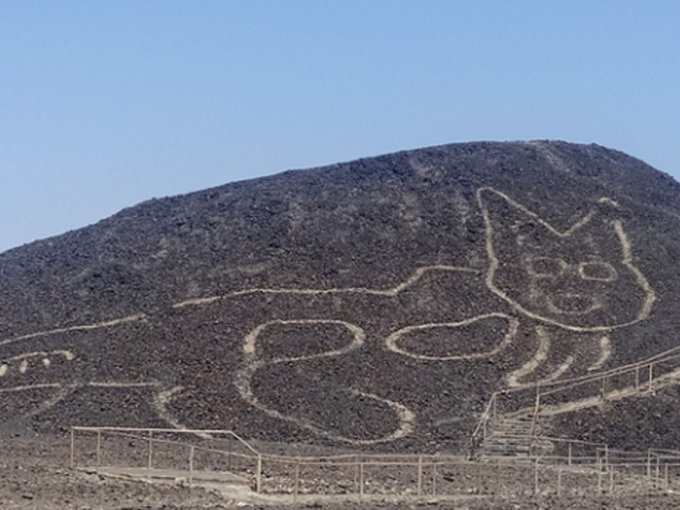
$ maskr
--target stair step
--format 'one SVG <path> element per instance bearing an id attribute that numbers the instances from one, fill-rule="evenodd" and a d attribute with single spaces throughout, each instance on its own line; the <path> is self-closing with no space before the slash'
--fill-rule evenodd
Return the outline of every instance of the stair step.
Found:
<path id="1" fill-rule="evenodd" d="M 535 419 L 534 414 L 525 414 L 509 417 L 499 416 L 495 419 L 488 422 L 485 440 L 479 446 L 479 452 L 482 457 L 510 457 L 515 456 L 520 457 L 535 454 L 545 454 L 554 450 L 554 444 L 548 440 L 540 438 L 540 424 Z"/>

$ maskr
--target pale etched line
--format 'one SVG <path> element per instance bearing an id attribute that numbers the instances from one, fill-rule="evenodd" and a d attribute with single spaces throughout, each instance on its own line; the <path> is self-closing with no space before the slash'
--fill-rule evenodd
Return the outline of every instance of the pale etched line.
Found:
<path id="1" fill-rule="evenodd" d="M 566 389 L 591 382 L 600 380 L 604 377 L 620 375 L 630 372 L 638 367 L 648 365 L 649 363 L 676 360 L 680 357 L 679 351 L 680 347 L 675 347 L 644 360 L 617 367 L 604 372 L 595 372 L 585 375 L 565 379 L 545 385 L 542 391 L 543 394 L 551 394 Z M 511 393 L 515 391 L 524 389 L 524 385 L 508 392 Z"/>
<path id="2" fill-rule="evenodd" d="M 601 395 L 590 397 L 561 404 L 546 405 L 541 407 L 541 415 L 555 415 L 601 405 L 603 400 Z M 606 394 L 607 401 L 621 400 L 628 397 L 640 395 L 645 393 L 640 388 L 634 385 L 631 385 L 620 389 L 608 391 Z M 652 380 L 654 390 L 660 389 L 677 384 L 680 379 L 680 367 L 676 369 Z"/>
<path id="3" fill-rule="evenodd" d="M 645 301 L 640 315 L 638 321 L 646 318 L 650 315 L 653 304 L 656 299 L 655 293 L 648 281 L 642 273 L 633 263 L 632 246 L 624 230 L 622 222 L 617 220 L 614 224 L 615 230 L 619 238 L 623 252 L 623 263 L 635 276 L 638 284 L 644 289 L 645 295 Z"/>
<path id="4" fill-rule="evenodd" d="M 485 191 L 499 196 L 514 208 L 519 210 L 541 225 L 555 235 L 561 238 L 565 238 L 569 237 L 576 231 L 583 227 L 591 221 L 598 211 L 593 207 L 585 216 L 570 226 L 567 230 L 561 231 L 543 219 L 536 213 L 530 210 L 523 205 L 515 201 L 506 194 L 490 187 L 482 187 L 477 190 L 476 194 L 482 211 L 487 211 L 484 216 L 486 221 L 488 215 L 488 208 L 485 207 L 482 195 Z"/>
<path id="5" fill-rule="evenodd" d="M 70 361 L 74 359 L 75 355 L 71 351 L 65 350 L 54 350 L 49 352 L 45 351 L 37 351 L 33 352 L 25 353 L 4 359 L 4 361 L 13 361 L 22 359 L 26 359 L 43 356 L 55 355 L 59 355 L 63 356 L 66 360 Z"/>
<path id="6" fill-rule="evenodd" d="M 146 319 L 146 314 L 136 314 L 116 319 L 88 324 L 41 331 L 14 337 L 8 339 L 0 340 L 0 346 L 21 341 L 44 336 L 48 336 L 63 333 L 74 331 L 85 331 L 111 327 L 126 323 L 140 321 Z"/>
<path id="7" fill-rule="evenodd" d="M 173 304 L 172 308 L 181 308 L 190 306 L 207 304 L 234 297 L 261 294 L 280 295 L 315 295 L 357 294 L 394 297 L 420 280 L 425 273 L 432 271 L 463 272 L 477 274 L 481 274 L 481 271 L 472 268 L 442 265 L 420 267 L 405 281 L 390 289 L 372 289 L 361 287 L 357 287 L 322 289 L 269 288 L 255 288 L 236 291 L 230 293 L 200 298 L 194 298 Z"/>
<path id="8" fill-rule="evenodd" d="M 551 373 L 544 377 L 538 380 L 526 385 L 529 386 L 534 386 L 537 384 L 541 385 L 552 382 L 558 379 L 571 368 L 576 358 L 570 355 L 566 359 L 558 368 Z"/>
<path id="9" fill-rule="evenodd" d="M 331 433 L 308 420 L 284 414 L 261 403 L 252 390 L 250 382 L 254 373 L 263 364 L 252 364 L 238 373 L 235 379 L 235 384 L 242 398 L 254 407 L 270 417 L 295 424 L 301 428 L 306 429 L 318 435 L 337 441 L 358 445 L 367 445 L 393 441 L 409 434 L 413 431 L 415 422 L 415 414 L 405 406 L 397 402 L 384 399 L 372 394 L 346 389 L 352 394 L 362 396 L 387 405 L 396 415 L 399 421 L 399 425 L 395 431 L 388 435 L 380 438 L 369 440 L 353 439 Z"/>
<path id="10" fill-rule="evenodd" d="M 63 400 L 74 391 L 76 385 L 60 385 L 55 395 L 50 398 L 46 399 L 34 410 L 23 415 L 24 418 L 29 418 L 40 414 L 50 409 Z"/>
<path id="11" fill-rule="evenodd" d="M 56 388 L 62 388 L 64 387 L 75 388 L 83 386 L 110 388 L 116 388 L 151 387 L 153 388 L 161 386 L 161 383 L 155 381 L 147 382 L 119 382 L 97 381 L 93 381 L 85 383 L 77 383 L 65 384 L 58 382 L 15 386 L 10 388 L 1 388 L 0 393 L 7 393 L 23 391 L 35 389 Z"/>
<path id="12" fill-rule="evenodd" d="M 563 172 L 569 174 L 573 173 L 570 167 L 565 163 L 563 159 L 555 154 L 544 142 L 538 141 L 530 141 L 524 143 L 536 148 L 546 159 L 554 168 Z"/>
<path id="13" fill-rule="evenodd" d="M 61 401 L 78 388 L 83 387 L 88 387 L 116 389 L 121 388 L 150 388 L 157 389 L 162 387 L 162 383 L 155 381 L 138 382 L 134 381 L 127 382 L 123 381 L 92 381 L 85 383 L 74 383 L 66 384 L 58 382 L 15 386 L 10 388 L 0 388 L 0 394 L 18 393 L 26 391 L 47 389 L 58 390 L 55 395 L 44 400 L 37 409 L 23 415 L 24 418 L 32 417 L 48 410 Z M 154 409 L 160 418 L 176 429 L 187 429 L 183 425 L 173 418 L 167 410 L 167 404 L 175 393 L 181 391 L 182 387 L 178 386 L 168 390 L 155 392 L 152 402 Z"/>
<path id="14" fill-rule="evenodd" d="M 166 390 L 157 392 L 154 397 L 153 402 L 153 406 L 158 416 L 172 427 L 179 430 L 190 430 L 190 428 L 179 422 L 167 408 L 168 404 L 172 401 L 173 397 L 184 389 L 182 386 L 176 386 Z M 195 432 L 193 433 L 196 435 L 203 438 L 208 438 L 212 437 L 209 433 Z"/>
<path id="15" fill-rule="evenodd" d="M 612 354 L 612 345 L 610 339 L 606 336 L 602 336 L 600 339 L 600 355 L 596 362 L 589 366 L 587 370 L 590 371 L 595 371 L 600 369 L 610 358 Z"/>
<path id="16" fill-rule="evenodd" d="M 603 308 L 603 305 L 600 298 L 596 296 L 592 296 L 590 305 L 577 311 L 571 311 L 555 305 L 554 298 L 553 296 L 547 296 L 546 302 L 548 309 L 553 313 L 564 315 L 578 316 L 587 314 Z M 579 298 L 581 294 L 571 293 L 565 293 L 560 296 L 562 298 Z"/>
<path id="17" fill-rule="evenodd" d="M 390 351 L 416 359 L 442 361 L 465 360 L 486 358 L 494 355 L 510 345 L 516 334 L 519 324 L 516 318 L 500 313 L 491 313 L 470 318 L 459 322 L 441 323 L 432 323 L 405 327 L 391 334 L 385 341 L 386 348 Z M 439 328 L 453 328 L 466 326 L 487 318 L 501 318 L 507 320 L 509 327 L 501 342 L 492 350 L 480 353 L 462 355 L 442 356 L 433 356 L 413 353 L 400 347 L 398 343 L 402 336 L 411 332 Z"/>
<path id="18" fill-rule="evenodd" d="M 506 377 L 507 385 L 512 388 L 525 386 L 519 380 L 534 372 L 547 358 L 550 347 L 550 341 L 547 333 L 544 328 L 539 326 L 536 330 L 538 342 L 538 348 L 531 359 L 521 367 L 511 373 Z"/>
<path id="19" fill-rule="evenodd" d="M 149 387 L 153 388 L 160 387 L 162 383 L 155 381 L 136 382 L 134 381 L 129 382 L 123 381 L 91 381 L 82 385 L 85 386 L 93 387 L 110 388 L 144 388 Z"/>
<path id="20" fill-rule="evenodd" d="M 390 442 L 407 436 L 411 434 L 415 428 L 416 416 L 409 408 L 400 403 L 382 398 L 376 395 L 351 389 L 350 392 L 355 395 L 360 396 L 374 400 L 388 406 L 396 415 L 399 421 L 399 427 L 390 435 L 374 440 L 350 440 L 357 444 L 374 444 L 380 442 Z M 348 441 L 348 438 L 343 439 Z"/>
<path id="21" fill-rule="evenodd" d="M 61 401 L 73 391 L 75 386 L 71 385 L 65 385 L 61 383 L 47 383 L 43 384 L 38 384 L 18 386 L 10 388 L 4 388 L 0 389 L 0 394 L 4 394 L 35 390 L 49 389 L 53 390 L 57 390 L 53 396 L 42 401 L 38 407 L 32 411 L 22 414 L 23 418 L 29 418 L 37 415 L 50 409 L 56 404 Z"/>
<path id="22" fill-rule="evenodd" d="M 28 385 L 16 386 L 9 388 L 1 388 L 0 393 L 10 393 L 23 391 L 36 389 L 57 388 L 62 388 L 64 385 L 61 383 L 46 383 L 42 384 L 36 384 Z"/>
<path id="23" fill-rule="evenodd" d="M 249 358 L 254 359 L 256 356 L 256 345 L 258 336 L 267 328 L 273 325 L 324 324 L 336 324 L 346 327 L 353 335 L 353 341 L 343 348 L 310 355 L 287 358 L 275 358 L 266 362 L 270 364 L 275 363 L 298 361 L 313 359 L 323 357 L 328 357 L 339 356 L 363 346 L 365 339 L 365 333 L 363 329 L 351 323 L 339 320 L 313 319 L 307 320 L 275 320 L 264 323 L 260 325 L 246 335 L 243 350 L 244 354 Z"/>
<path id="24" fill-rule="evenodd" d="M 477 189 L 477 197 L 483 216 L 486 232 L 486 250 L 489 261 L 485 279 L 485 284 L 489 290 L 510 304 L 518 311 L 528 317 L 572 331 L 584 332 L 603 331 L 608 331 L 632 325 L 646 319 L 649 315 L 656 297 L 653 289 L 640 270 L 633 264 L 632 247 L 620 220 L 614 221 L 614 229 L 622 247 L 623 263 L 635 276 L 637 282 L 644 292 L 645 299 L 637 316 L 631 321 L 624 323 L 608 326 L 596 326 L 586 327 L 570 325 L 533 312 L 529 310 L 513 299 L 495 285 L 495 275 L 499 268 L 500 263 L 495 251 L 493 239 L 494 235 L 494 228 L 490 212 L 485 203 L 483 196 L 484 192 L 495 194 L 560 238 L 568 237 L 591 221 L 597 210 L 592 209 L 588 214 L 565 231 L 559 231 L 535 213 L 513 200 L 505 194 L 491 188 L 486 187 Z"/>
<path id="25" fill-rule="evenodd" d="M 611 264 L 604 262 L 599 262 L 595 263 L 591 262 L 580 262 L 577 267 L 578 275 L 584 280 L 588 280 L 606 282 L 613 282 L 618 279 L 618 275 L 615 269 Z M 603 267 L 607 269 L 608 274 L 604 276 L 589 275 L 586 270 L 587 266 L 591 266 L 595 264 L 599 267 Z"/>
<path id="26" fill-rule="evenodd" d="M 451 416 L 453 417 L 448 417 L 437 420 L 432 423 L 435 427 L 444 425 L 448 425 L 456 423 L 460 423 L 467 420 L 469 418 L 466 416 Z"/>
<path id="27" fill-rule="evenodd" d="M 644 396 L 649 393 L 651 388 L 655 391 L 670 386 L 677 385 L 680 381 L 680 367 L 655 377 L 650 381 L 645 380 L 643 385 L 637 383 L 617 389 L 606 391 L 606 401 L 619 400 L 633 396 Z M 642 362 L 629 365 L 625 367 L 626 371 L 622 372 L 620 368 L 586 376 L 581 378 L 561 381 L 559 386 L 554 386 L 546 393 L 540 394 L 546 396 L 577 387 L 584 384 L 596 381 L 600 382 L 610 377 L 630 372 L 637 367 L 643 367 L 652 361 L 677 360 L 677 355 L 666 357 L 658 355 Z M 592 396 L 560 403 L 541 405 L 541 415 L 555 415 L 602 405 L 603 399 L 603 394 Z M 513 417 L 529 414 L 533 415 L 535 410 L 533 406 L 529 408 L 522 408 L 507 414 L 506 416 Z M 533 384 L 517 388 L 513 391 L 522 391 Z M 676 348 L 666 352 L 675 352 Z"/>
<path id="28" fill-rule="evenodd" d="M 234 383 L 242 398 L 254 407 L 271 417 L 293 423 L 300 427 L 311 431 L 319 435 L 335 440 L 358 445 L 390 442 L 409 434 L 413 431 L 415 420 L 415 414 L 402 404 L 370 394 L 351 389 L 346 389 L 353 395 L 362 396 L 379 402 L 387 406 L 394 412 L 398 419 L 399 425 L 395 431 L 388 435 L 374 440 L 363 440 L 353 439 L 330 433 L 308 420 L 287 415 L 263 405 L 252 391 L 251 381 L 256 371 L 261 368 L 278 363 L 299 361 L 320 358 L 341 356 L 362 346 L 365 340 L 365 333 L 363 329 L 353 324 L 344 321 L 336 320 L 310 319 L 312 320 L 275 320 L 262 324 L 246 335 L 243 347 L 246 363 L 245 367 L 237 372 Z M 342 325 L 352 333 L 353 339 L 345 347 L 316 354 L 284 358 L 276 358 L 265 361 L 260 360 L 256 349 L 258 337 L 266 328 L 275 325 L 292 325 L 323 324 Z"/>

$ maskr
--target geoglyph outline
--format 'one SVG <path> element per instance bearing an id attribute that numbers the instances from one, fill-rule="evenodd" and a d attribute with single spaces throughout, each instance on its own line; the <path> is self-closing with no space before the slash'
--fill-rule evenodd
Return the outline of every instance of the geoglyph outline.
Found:
<path id="1" fill-rule="evenodd" d="M 563 232 L 559 230 L 533 212 L 504 193 L 488 186 L 476 189 L 476 197 L 485 226 L 485 244 L 488 264 L 485 270 L 447 265 L 435 265 L 419 267 L 404 281 L 388 289 L 372 289 L 360 287 L 320 289 L 264 288 L 243 289 L 225 294 L 183 300 L 170 305 L 176 309 L 204 305 L 239 296 L 254 295 L 318 295 L 358 294 L 393 297 L 415 284 L 429 271 L 462 272 L 482 275 L 487 289 L 511 305 L 518 315 L 575 332 L 606 332 L 640 322 L 650 315 L 656 296 L 648 281 L 634 263 L 631 244 L 620 220 L 614 220 L 613 225 L 622 249 L 622 262 L 632 273 L 645 294 L 644 305 L 635 320 L 611 326 L 580 327 L 561 323 L 533 312 L 514 301 L 495 285 L 494 276 L 499 264 L 493 245 L 493 224 L 482 196 L 484 192 L 494 193 L 560 238 L 567 238 L 592 221 L 598 211 L 594 208 Z M 289 421 L 296 420 L 261 405 L 251 391 L 249 380 L 257 369 L 266 364 L 303 360 L 323 356 L 338 356 L 362 346 L 365 340 L 363 329 L 351 323 L 332 319 L 316 319 L 294 320 L 286 321 L 269 321 L 259 325 L 249 332 L 243 340 L 244 368 L 238 371 L 234 382 L 243 398 L 270 416 Z M 383 342 L 384 349 L 424 361 L 453 361 L 488 357 L 498 353 L 512 342 L 518 327 L 519 318 L 498 312 L 492 312 L 449 322 L 409 325 L 389 334 Z M 287 359 L 270 360 L 265 363 L 257 359 L 255 352 L 257 337 L 262 330 L 274 323 L 306 323 L 342 324 L 354 333 L 354 340 L 344 348 L 320 354 Z M 409 332 L 444 327 L 458 327 L 489 317 L 501 317 L 508 320 L 509 328 L 502 341 L 491 351 L 467 355 L 439 357 L 415 354 L 399 347 L 399 339 Z M 78 386 L 125 387 L 142 386 L 157 388 L 153 403 L 159 417 L 178 427 L 183 427 L 166 409 L 175 394 L 182 390 L 181 385 L 169 388 L 156 381 L 138 383 L 121 381 L 103 382 L 90 381 L 82 383 L 52 383 L 0 388 L 0 394 L 15 391 L 48 388 L 58 389 L 61 397 L 46 401 L 45 406 L 51 407 Z M 304 420 L 297 420 L 297 424 L 325 437 L 360 444 L 392 441 L 409 434 L 414 430 L 417 415 L 401 404 L 347 387 L 347 391 L 387 404 L 400 418 L 400 428 L 385 438 L 364 441 L 336 436 Z M 148 320 L 146 314 L 132 314 L 124 317 L 88 324 L 57 328 L 16 336 L 0 340 L 0 347 L 25 340 L 62 333 L 112 327 L 125 323 Z M 538 336 L 537 350 L 529 361 L 506 376 L 508 386 L 522 386 L 521 379 L 531 374 L 546 361 L 550 346 L 550 340 L 544 328 L 536 328 Z M 611 341 L 607 335 L 600 338 L 601 355 L 587 370 L 592 371 L 601 369 L 612 354 Z M 554 381 L 568 371 L 574 359 L 569 356 L 560 367 L 541 381 Z M 615 204 L 611 199 L 603 198 L 599 201 Z M 35 353 L 24 353 L 28 358 Z"/>
<path id="2" fill-rule="evenodd" d="M 611 326 L 598 326 L 586 327 L 569 325 L 533 312 L 511 298 L 501 289 L 497 287 L 494 281 L 495 274 L 499 267 L 499 260 L 495 252 L 493 239 L 494 227 L 489 210 L 483 197 L 484 192 L 493 193 L 505 200 L 511 206 L 536 222 L 553 234 L 561 238 L 567 238 L 592 221 L 598 211 L 594 207 L 582 218 L 570 226 L 567 230 L 561 231 L 521 204 L 515 201 L 506 194 L 491 187 L 482 187 L 476 190 L 476 196 L 484 219 L 486 235 L 486 248 L 488 259 L 488 265 L 485 280 L 486 286 L 495 294 L 507 302 L 523 315 L 558 327 L 577 332 L 586 332 L 609 331 L 632 325 L 646 319 L 650 314 L 656 298 L 655 292 L 643 274 L 634 264 L 631 244 L 626 234 L 621 220 L 614 220 L 613 225 L 622 249 L 622 262 L 634 276 L 639 286 L 643 291 L 645 296 L 643 304 L 637 317 L 631 321 Z M 618 205 L 612 200 L 603 196 L 598 202 Z"/>

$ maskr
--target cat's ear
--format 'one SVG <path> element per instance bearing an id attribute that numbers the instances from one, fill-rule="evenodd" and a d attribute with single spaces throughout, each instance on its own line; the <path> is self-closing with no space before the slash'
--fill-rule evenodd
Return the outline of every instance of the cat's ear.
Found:
<path id="1" fill-rule="evenodd" d="M 517 245 L 522 245 L 525 238 L 533 238 L 538 240 L 545 235 L 550 234 L 559 238 L 567 238 L 581 231 L 589 230 L 597 224 L 598 231 L 602 226 L 602 221 L 610 223 L 616 215 L 617 205 L 614 201 L 606 198 L 601 199 L 596 206 L 592 208 L 584 215 L 570 224 L 559 228 L 545 220 L 537 214 L 498 190 L 490 188 L 480 188 L 477 192 L 478 201 L 484 217 L 487 232 L 494 237 L 500 237 L 508 240 L 513 236 Z"/>
<path id="2" fill-rule="evenodd" d="M 559 240 L 582 244 L 582 249 L 586 249 L 594 255 L 610 256 L 618 252 L 621 256 L 621 247 L 625 242 L 621 219 L 626 216 L 616 202 L 608 198 L 600 198 L 585 214 L 568 224 L 557 227 L 503 193 L 491 188 L 480 188 L 477 192 L 478 201 L 484 217 L 487 236 L 487 249 L 492 253 L 495 247 L 502 248 L 507 256 L 512 256 L 514 250 L 518 250 L 514 255 L 518 255 L 525 246 L 542 246 L 546 248 L 564 246 Z M 626 258 L 625 247 L 622 256 Z"/>
<path id="3" fill-rule="evenodd" d="M 507 250 L 513 246 L 520 247 L 528 240 L 540 243 L 544 238 L 554 236 L 563 237 L 565 233 L 559 231 L 532 211 L 515 201 L 505 194 L 491 188 L 480 188 L 477 192 L 477 197 L 484 219 L 488 242 L 493 240 L 494 244 L 501 243 Z"/>

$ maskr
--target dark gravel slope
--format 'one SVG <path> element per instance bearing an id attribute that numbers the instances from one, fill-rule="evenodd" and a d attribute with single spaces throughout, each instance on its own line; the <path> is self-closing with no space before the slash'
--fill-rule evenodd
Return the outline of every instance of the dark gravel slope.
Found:
<path id="1" fill-rule="evenodd" d="M 405 152 L 231 184 L 191 194 L 145 202 L 91 226 L 0 254 L 0 422 L 3 428 L 54 430 L 76 424 L 161 425 L 229 428 L 259 439 L 342 444 L 384 449 L 455 449 L 466 443 L 491 393 L 510 385 L 532 384 L 543 378 L 569 378 L 645 359 L 680 345 L 680 185 L 666 175 L 629 156 L 597 145 L 536 142 L 456 144 Z M 616 445 L 645 447 L 638 429 L 626 436 L 626 412 L 679 404 L 675 391 L 667 391 L 655 405 L 653 397 L 623 402 L 597 425 L 597 437 L 607 439 L 609 423 L 616 424 Z M 648 445 L 667 446 L 664 434 L 651 434 Z M 572 419 L 556 425 L 559 433 L 571 433 Z"/>

